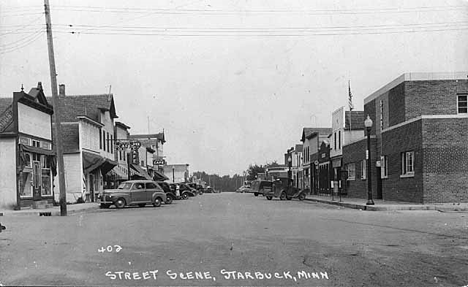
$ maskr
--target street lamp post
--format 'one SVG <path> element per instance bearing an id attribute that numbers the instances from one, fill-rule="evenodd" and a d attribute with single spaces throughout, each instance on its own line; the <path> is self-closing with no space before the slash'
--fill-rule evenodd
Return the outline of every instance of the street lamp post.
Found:
<path id="1" fill-rule="evenodd" d="M 371 173 L 371 169 L 372 165 L 371 162 L 370 141 L 370 134 L 373 123 L 368 114 L 367 117 L 365 121 L 364 122 L 367 132 L 367 148 L 366 152 L 367 170 L 367 182 L 368 188 L 367 186 L 368 192 L 368 196 L 366 205 L 374 205 L 374 202 L 372 196 L 372 188 Z"/>
<path id="2" fill-rule="evenodd" d="M 175 183 L 175 168 L 176 167 L 172 166 L 172 171 L 173 179 L 173 183 Z"/>
<path id="3" fill-rule="evenodd" d="M 288 186 L 291 185 L 292 177 L 292 159 L 290 154 L 288 157 Z"/>

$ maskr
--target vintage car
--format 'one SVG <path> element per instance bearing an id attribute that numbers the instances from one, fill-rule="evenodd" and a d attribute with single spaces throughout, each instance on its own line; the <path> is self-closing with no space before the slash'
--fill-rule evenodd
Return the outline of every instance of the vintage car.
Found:
<path id="1" fill-rule="evenodd" d="M 179 197 L 177 197 L 175 191 L 172 190 L 169 184 L 169 183 L 162 181 L 156 181 L 157 184 L 163 189 L 166 194 L 166 199 L 165 203 L 167 204 L 171 204 L 173 200 L 177 200 L 181 199 L 179 195 Z"/>
<path id="2" fill-rule="evenodd" d="M 166 194 L 158 184 L 150 180 L 130 180 L 120 184 L 117 189 L 108 189 L 99 194 L 97 203 L 98 202 L 101 208 L 108 208 L 112 205 L 119 209 L 126 206 L 135 205 L 142 207 L 149 203 L 153 204 L 153 206 L 157 207 L 161 206 L 161 203 L 166 201 Z"/>
<path id="3" fill-rule="evenodd" d="M 293 180 L 289 178 L 280 177 L 273 181 L 270 189 L 264 192 L 264 196 L 270 201 L 273 197 L 279 198 L 281 200 L 286 200 L 284 199 L 290 200 L 297 197 L 301 201 L 305 199 L 307 194 L 310 192 L 307 188 L 302 190 L 297 188 L 293 186 Z"/>
<path id="4" fill-rule="evenodd" d="M 267 180 L 256 180 L 251 182 L 250 190 L 249 191 L 250 193 L 254 193 L 255 196 L 258 196 L 260 194 L 264 195 L 264 193 L 270 191 L 272 187 L 272 182 Z"/>
<path id="5" fill-rule="evenodd" d="M 190 189 L 188 189 L 184 188 L 181 184 L 175 183 L 169 183 L 170 188 L 173 193 L 176 194 L 176 198 L 179 199 L 186 199 L 190 197 L 193 197 L 194 195 Z"/>

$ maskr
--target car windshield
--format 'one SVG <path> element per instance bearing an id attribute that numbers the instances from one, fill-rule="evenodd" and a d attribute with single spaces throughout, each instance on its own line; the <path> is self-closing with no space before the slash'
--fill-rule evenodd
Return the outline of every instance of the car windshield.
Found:
<path id="1" fill-rule="evenodd" d="M 132 184 L 133 183 L 123 182 L 125 183 L 121 183 L 118 187 L 118 189 L 127 189 L 129 190 L 131 188 Z"/>

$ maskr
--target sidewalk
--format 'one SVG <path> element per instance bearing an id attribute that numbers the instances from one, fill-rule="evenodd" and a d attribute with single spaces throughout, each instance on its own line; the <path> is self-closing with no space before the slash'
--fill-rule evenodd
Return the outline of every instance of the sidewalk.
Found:
<path id="1" fill-rule="evenodd" d="M 53 207 L 41 209 L 34 209 L 28 208 L 30 209 L 14 210 L 0 210 L 0 216 L 60 216 L 60 206 L 53 206 Z M 67 215 L 68 215 L 85 211 L 94 210 L 98 209 L 99 205 L 96 203 L 82 203 L 78 204 L 67 204 Z"/>
<path id="2" fill-rule="evenodd" d="M 339 196 L 334 197 L 323 195 L 307 195 L 305 200 L 328 204 L 336 205 L 345 207 L 349 208 L 365 210 L 372 211 L 382 211 L 405 210 L 427 210 L 450 211 L 468 211 L 468 203 L 451 203 L 429 204 L 420 204 L 404 202 L 391 201 L 379 200 L 373 200 L 375 204 L 373 205 L 366 205 L 367 200 L 359 198 L 351 198 L 342 196 L 341 201 Z"/>

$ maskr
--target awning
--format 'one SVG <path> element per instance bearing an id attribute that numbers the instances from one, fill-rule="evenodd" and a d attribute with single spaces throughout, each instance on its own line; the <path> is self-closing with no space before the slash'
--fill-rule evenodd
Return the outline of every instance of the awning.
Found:
<path id="1" fill-rule="evenodd" d="M 170 179 L 162 173 L 158 171 L 154 170 L 153 173 L 154 171 L 154 177 L 153 175 L 154 180 L 158 181 L 162 181 Z"/>
<path id="2" fill-rule="evenodd" d="M 45 155 L 55 155 L 55 153 L 53 150 L 49 150 L 37 147 L 29 146 L 21 144 L 20 145 L 20 149 L 25 150 L 23 151 L 30 152 Z"/>
<path id="3" fill-rule="evenodd" d="M 20 144 L 19 147 L 20 159 L 20 163 L 18 167 L 17 165 L 17 171 L 19 172 L 23 170 L 25 166 L 26 160 L 24 152 L 29 152 L 38 154 L 47 155 L 46 160 L 52 171 L 53 176 L 57 175 L 56 165 L 57 167 L 56 160 L 55 151 L 26 145 Z"/>
<path id="4" fill-rule="evenodd" d="M 117 165 L 117 162 L 111 160 L 103 157 L 98 154 L 91 153 L 89 152 L 83 151 L 83 168 L 85 173 L 88 173 L 100 168 L 102 174 L 104 175 Z"/>
<path id="5" fill-rule="evenodd" d="M 148 180 L 153 180 L 147 173 L 144 169 L 139 166 L 140 165 L 131 164 L 131 168 L 133 168 L 135 172 L 134 175 L 135 175 Z"/>
<path id="6" fill-rule="evenodd" d="M 118 166 L 116 166 L 111 170 L 107 173 L 112 177 L 113 177 L 118 180 L 126 180 L 128 179 L 128 175 L 123 172 Z"/>

